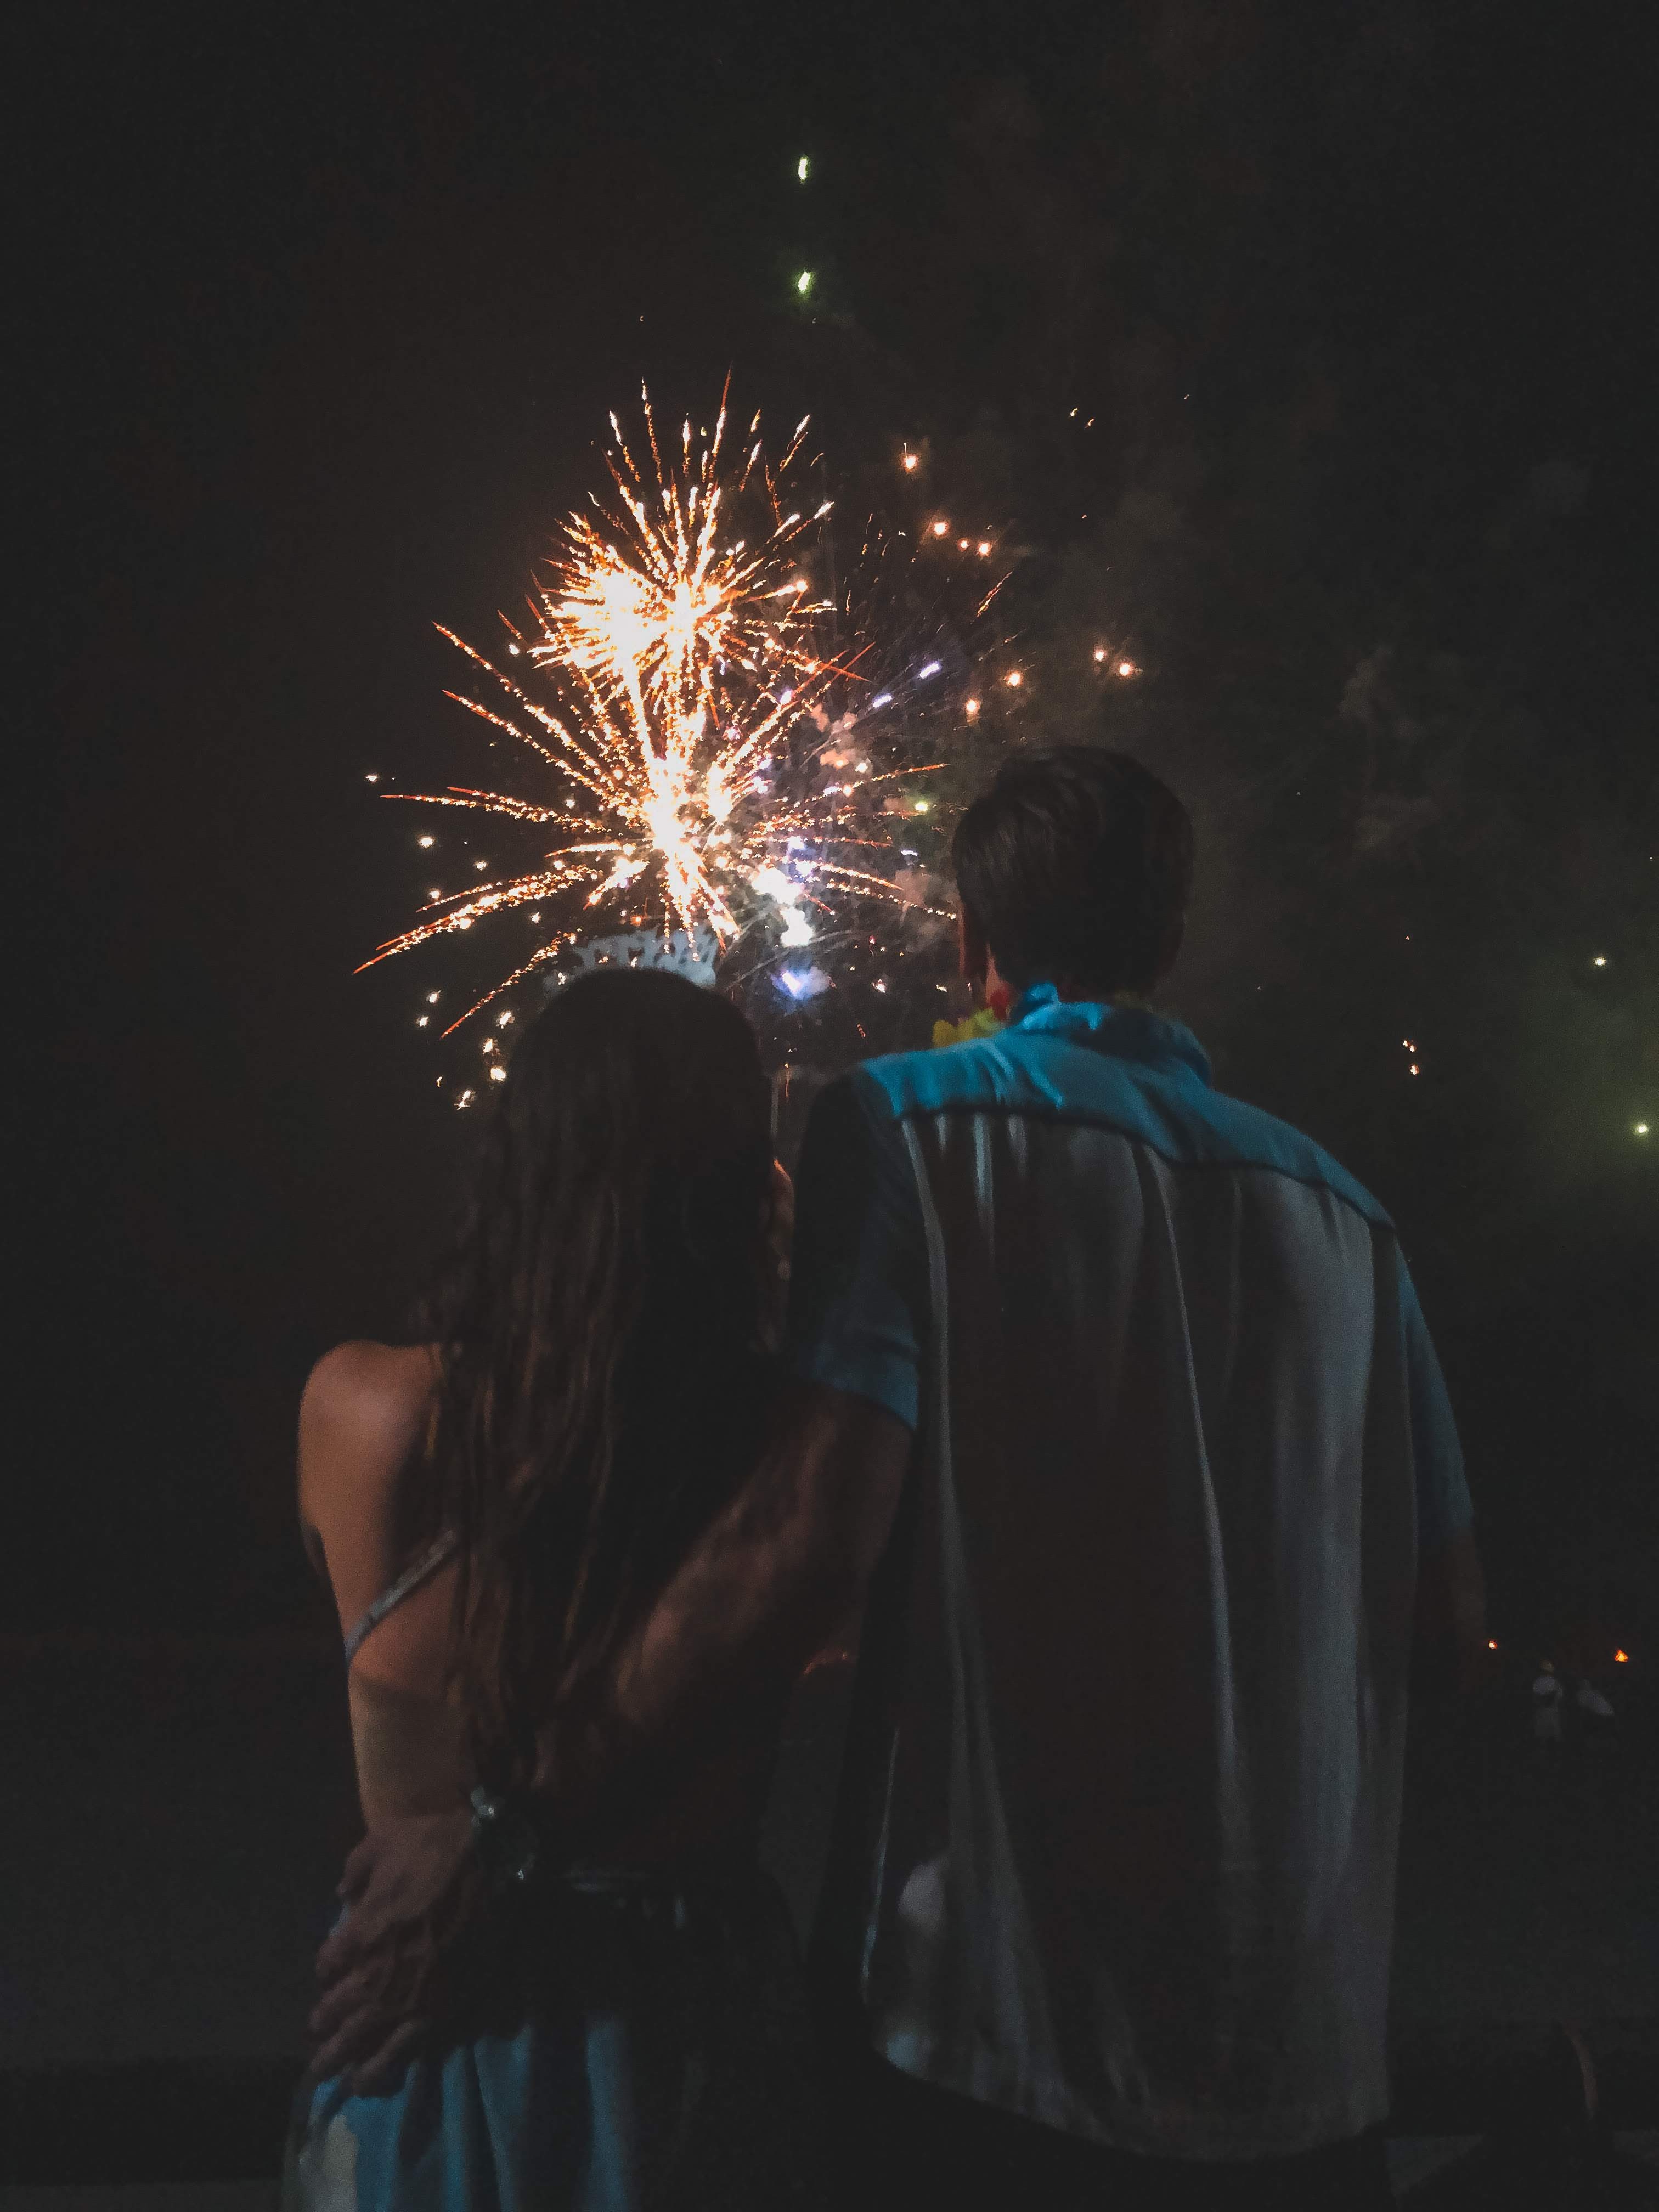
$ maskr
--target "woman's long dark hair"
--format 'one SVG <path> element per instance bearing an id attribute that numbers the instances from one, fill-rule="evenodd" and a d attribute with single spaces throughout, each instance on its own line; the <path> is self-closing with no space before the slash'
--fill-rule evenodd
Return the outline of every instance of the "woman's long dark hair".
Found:
<path id="1" fill-rule="evenodd" d="M 764 1413 L 757 1250 L 770 1188 L 769 1097 L 752 1030 L 734 1006 L 669 972 L 589 975 L 567 985 L 520 1036 L 484 1139 L 463 1232 L 426 1315 L 441 1362 L 429 1448 L 431 1521 L 461 1540 L 453 1652 L 478 1778 L 497 1790 L 521 1784 L 534 1765 L 536 1729 L 555 1698 L 606 1662 L 748 1465 Z"/>

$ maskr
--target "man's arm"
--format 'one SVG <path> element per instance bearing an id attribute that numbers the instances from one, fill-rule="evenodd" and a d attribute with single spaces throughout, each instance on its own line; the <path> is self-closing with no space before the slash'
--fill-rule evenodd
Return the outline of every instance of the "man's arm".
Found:
<path id="1" fill-rule="evenodd" d="M 1474 1537 L 1473 1511 L 1455 1424 L 1439 1363 L 1402 1256 L 1400 1261 L 1401 1311 L 1409 1399 L 1419 1534 L 1419 1562 L 1413 1671 L 1417 1692 L 1433 1699 L 1467 1695 L 1480 1686 L 1487 1671 L 1485 1583 Z"/>
<path id="2" fill-rule="evenodd" d="M 816 1383 L 787 1386 L 770 1441 L 744 1490 L 702 1539 L 622 1657 L 604 1706 L 584 1714 L 559 1711 L 542 1734 L 536 1793 L 550 1821 L 569 1833 L 610 1829 L 635 1802 L 663 1789 L 667 1768 L 692 1761 L 714 1724 L 736 1725 L 754 1698 L 794 1678 L 861 1599 L 891 1529 L 910 1456 L 912 1430 L 892 1413 L 867 1400 Z"/>
<path id="3" fill-rule="evenodd" d="M 1484 1576 L 1475 1546 L 1472 1525 L 1467 1525 L 1420 1559 L 1417 1589 L 1413 1671 L 1419 1692 L 1431 1698 L 1468 1696 L 1480 1688 L 1490 1674 Z"/>

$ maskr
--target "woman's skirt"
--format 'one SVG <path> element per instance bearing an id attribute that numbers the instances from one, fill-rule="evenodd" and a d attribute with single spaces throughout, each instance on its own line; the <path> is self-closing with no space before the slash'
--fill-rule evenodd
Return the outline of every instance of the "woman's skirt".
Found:
<path id="1" fill-rule="evenodd" d="M 284 2166 L 283 2212 L 447 2212 L 486 2207 L 489 2212 L 824 2212 L 827 2146 L 811 2031 L 794 1932 L 777 1887 L 752 1863 L 714 1870 L 606 1870 L 562 1878 L 526 1916 L 518 1985 L 497 2027 L 415 2059 L 395 2092 L 374 2097 L 351 2095 L 340 2079 L 301 2087 Z"/>

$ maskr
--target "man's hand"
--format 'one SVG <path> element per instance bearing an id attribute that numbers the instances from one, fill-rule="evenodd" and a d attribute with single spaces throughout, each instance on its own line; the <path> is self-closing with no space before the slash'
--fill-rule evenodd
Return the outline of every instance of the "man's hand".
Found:
<path id="1" fill-rule="evenodd" d="M 337 1893 L 349 1908 L 348 1917 L 322 1946 L 316 1966 L 323 1992 L 308 2021 L 319 2042 L 309 2070 L 317 2081 L 347 2073 L 353 2094 L 377 2094 L 393 2087 L 420 2044 L 455 2021 L 469 1996 L 488 1975 L 490 1892 L 474 1840 L 471 1814 L 464 1805 L 453 1812 L 389 1819 L 370 1832 L 349 1856 Z"/>
<path id="2" fill-rule="evenodd" d="M 1417 1593 L 1413 1674 L 1416 1690 L 1426 1702 L 1455 1702 L 1471 1698 L 1492 1678 L 1487 1646 L 1484 1577 L 1471 1528 L 1464 1528 L 1419 1562 Z"/>

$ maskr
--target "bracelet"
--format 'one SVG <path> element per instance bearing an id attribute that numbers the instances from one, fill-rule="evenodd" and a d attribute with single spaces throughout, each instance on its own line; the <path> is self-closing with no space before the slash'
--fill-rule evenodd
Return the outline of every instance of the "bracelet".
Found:
<path id="1" fill-rule="evenodd" d="M 472 1832 L 495 1893 L 517 1892 L 533 1875 L 540 1858 L 540 1842 L 535 1824 L 520 1800 L 493 1796 L 481 1786 L 473 1788 L 470 1797 Z"/>

